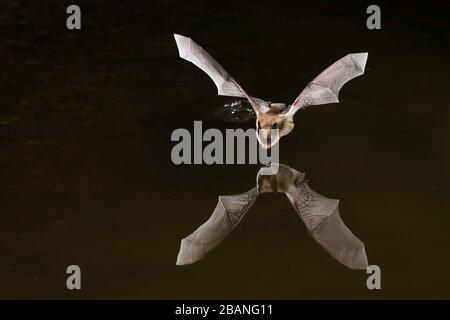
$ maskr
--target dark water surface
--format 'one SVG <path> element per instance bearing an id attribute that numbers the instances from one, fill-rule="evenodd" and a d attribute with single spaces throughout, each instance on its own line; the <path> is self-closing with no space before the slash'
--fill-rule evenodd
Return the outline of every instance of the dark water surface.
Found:
<path id="1" fill-rule="evenodd" d="M 30 2 L 7 1 L 2 11 L 1 24 L 0 181 L 0 236 L 0 298 L 367 298 L 450 298 L 450 183 L 449 28 L 443 14 L 449 6 L 439 1 L 424 8 L 386 7 L 382 30 L 370 31 L 365 28 L 365 5 L 352 6 L 346 2 L 285 5 L 266 3 L 236 7 L 230 2 L 214 1 L 187 5 L 172 1 L 143 2 L 121 1 L 78 1 L 82 9 L 82 30 L 75 32 L 65 29 L 65 4 L 55 1 Z M 209 51 L 250 94 L 273 101 L 291 103 L 306 84 L 330 64 L 350 52 L 370 51 L 365 75 L 349 82 L 341 92 L 339 104 L 312 107 L 296 114 L 294 131 L 280 142 L 280 162 L 306 173 L 311 187 L 327 197 L 341 199 L 340 212 L 345 224 L 365 243 L 369 262 L 382 267 L 382 291 L 368 291 L 365 272 L 349 270 L 334 260 L 311 238 L 284 195 L 261 195 L 236 230 L 201 262 L 185 267 L 174 266 L 180 242 L 210 216 L 220 195 L 241 193 L 254 187 L 258 165 L 210 166 L 175 166 L 170 162 L 171 132 L 180 126 L 192 130 L 194 120 L 204 120 L 204 127 L 234 128 L 240 125 L 211 119 L 211 111 L 233 99 L 218 96 L 211 80 L 192 64 L 180 59 L 172 35 L 174 31 L 191 37 Z M 65 268 L 72 263 L 82 268 L 82 292 L 67 291 Z"/>

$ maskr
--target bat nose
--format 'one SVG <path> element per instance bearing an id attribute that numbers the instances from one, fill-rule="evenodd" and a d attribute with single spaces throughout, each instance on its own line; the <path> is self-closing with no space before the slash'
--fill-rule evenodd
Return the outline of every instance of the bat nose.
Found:
<path id="1" fill-rule="evenodd" d="M 270 129 L 263 128 L 259 130 L 258 129 L 257 136 L 258 140 L 261 145 L 266 149 L 269 149 L 271 146 L 271 136 Z"/>
<path id="2" fill-rule="evenodd" d="M 262 131 L 260 131 L 262 135 L 262 137 L 266 140 L 270 139 L 271 130 L 266 128 L 262 129 L 260 130 Z"/>
<path id="3" fill-rule="evenodd" d="M 274 144 L 278 142 L 279 138 L 279 135 L 278 130 L 274 129 L 270 129 L 264 128 L 257 131 L 257 138 L 261 146 L 266 149 L 270 149 Z"/>

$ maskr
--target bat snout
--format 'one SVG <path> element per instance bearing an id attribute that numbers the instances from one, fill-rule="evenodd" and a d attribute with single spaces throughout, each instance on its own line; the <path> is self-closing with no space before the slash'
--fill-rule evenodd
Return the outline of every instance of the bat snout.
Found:
<path id="1" fill-rule="evenodd" d="M 257 139 L 261 146 L 265 149 L 269 149 L 273 146 L 279 141 L 280 138 L 279 129 L 263 128 L 257 131 L 256 136 L 257 134 Z"/>

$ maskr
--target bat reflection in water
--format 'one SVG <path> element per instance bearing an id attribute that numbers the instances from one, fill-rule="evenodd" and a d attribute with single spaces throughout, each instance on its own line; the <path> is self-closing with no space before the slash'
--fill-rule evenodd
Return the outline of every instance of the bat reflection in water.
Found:
<path id="1" fill-rule="evenodd" d="M 246 98 L 253 108 L 257 116 L 256 123 L 256 130 L 258 141 L 266 150 L 279 141 L 280 137 L 287 135 L 294 127 L 294 116 L 297 111 L 305 107 L 313 105 L 318 105 L 339 102 L 338 97 L 339 92 L 343 85 L 350 80 L 360 75 L 364 74 L 368 53 L 357 53 L 349 54 L 334 63 L 317 76 L 314 80 L 309 83 L 291 105 L 288 106 L 283 103 L 273 103 L 251 96 L 227 73 L 223 67 L 202 48 L 191 39 L 182 35 L 174 34 L 180 57 L 191 62 L 204 71 L 214 82 L 218 90 L 218 95 Z M 271 138 L 271 132 L 275 133 L 275 137 Z"/>
<path id="2" fill-rule="evenodd" d="M 181 245 L 176 264 L 181 265 L 191 264 L 201 259 L 219 244 L 233 230 L 253 204 L 260 193 L 285 193 L 287 197 L 304 223 L 308 232 L 331 256 L 344 265 L 351 269 L 367 269 L 368 263 L 364 245 L 345 225 L 341 219 L 338 209 L 339 200 L 326 198 L 312 190 L 308 185 L 305 179 L 305 174 L 284 165 L 280 165 L 277 175 L 261 175 L 261 169 L 258 173 L 256 187 L 242 194 L 230 196 L 219 196 L 218 204 L 210 218 L 193 233 L 181 241 Z"/>

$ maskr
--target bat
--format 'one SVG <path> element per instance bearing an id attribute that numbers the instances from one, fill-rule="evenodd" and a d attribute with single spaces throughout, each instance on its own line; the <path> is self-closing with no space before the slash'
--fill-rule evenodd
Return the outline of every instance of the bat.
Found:
<path id="1" fill-rule="evenodd" d="M 294 129 L 294 116 L 297 111 L 308 106 L 340 102 L 338 98 L 339 92 L 343 85 L 350 80 L 363 74 L 368 56 L 368 52 L 349 54 L 332 64 L 309 83 L 290 106 L 283 103 L 273 103 L 249 95 L 225 70 L 222 66 L 201 47 L 189 38 L 178 34 L 174 34 L 180 57 L 194 64 L 206 73 L 214 82 L 218 91 L 218 95 L 246 98 L 256 113 L 256 134 L 259 142 L 264 148 L 268 149 L 278 142 L 281 137 L 286 135 Z"/>
<path id="2" fill-rule="evenodd" d="M 338 208 L 339 200 L 326 198 L 311 189 L 305 179 L 305 174 L 284 165 L 280 165 L 277 175 L 262 175 L 260 169 L 256 179 L 257 183 L 256 187 L 242 194 L 231 196 L 220 196 L 215 210 L 209 219 L 190 235 L 182 240 L 176 264 L 181 265 L 191 264 L 200 260 L 209 252 L 219 245 L 225 238 L 237 225 L 254 203 L 259 194 L 266 193 L 285 193 L 298 215 L 304 223 L 309 234 L 337 261 L 351 269 L 367 269 L 368 263 L 364 245 L 345 225 L 340 216 Z"/>

